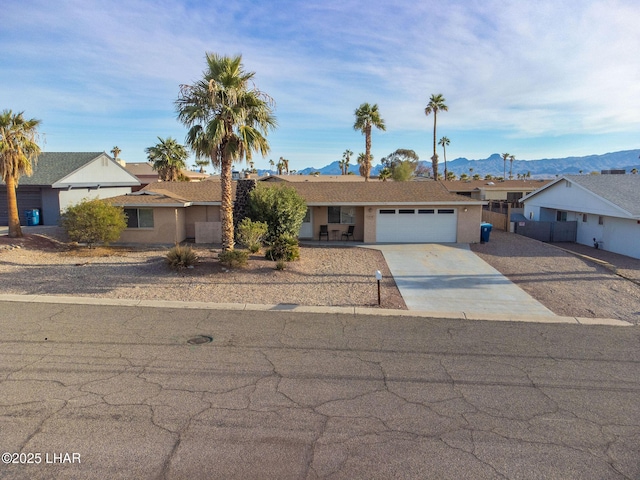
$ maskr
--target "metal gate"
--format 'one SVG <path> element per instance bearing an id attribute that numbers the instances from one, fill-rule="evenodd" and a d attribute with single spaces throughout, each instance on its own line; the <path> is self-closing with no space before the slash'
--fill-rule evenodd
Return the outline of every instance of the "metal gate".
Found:
<path id="1" fill-rule="evenodd" d="M 529 221 L 521 221 L 515 223 L 515 233 L 545 242 L 575 242 L 577 237 L 577 221 L 555 222 Z"/>

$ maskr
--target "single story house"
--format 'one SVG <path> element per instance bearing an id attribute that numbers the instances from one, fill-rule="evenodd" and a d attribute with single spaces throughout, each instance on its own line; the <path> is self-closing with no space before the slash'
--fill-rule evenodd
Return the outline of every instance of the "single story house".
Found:
<path id="1" fill-rule="evenodd" d="M 40 223 L 44 225 L 57 225 L 61 213 L 69 207 L 78 203 L 84 199 L 106 198 L 130 193 L 140 182 L 105 152 L 42 152 L 33 166 L 33 174 L 29 176 L 21 176 L 16 191 L 20 220 L 22 225 L 26 224 L 25 210 L 39 209 L 40 213 Z M 0 181 L 0 225 L 7 225 L 8 215 L 6 200 L 6 185 Z"/>
<path id="2" fill-rule="evenodd" d="M 552 180 L 506 180 L 502 181 L 494 180 L 469 180 L 465 181 L 458 180 L 454 181 L 442 181 L 442 183 L 450 192 L 480 200 L 510 202 L 510 203 L 517 202 L 526 195 L 548 184 Z"/>
<path id="3" fill-rule="evenodd" d="M 524 215 L 529 220 L 554 222 L 577 221 L 576 243 L 593 246 L 596 241 L 599 247 L 605 250 L 640 259 L 640 175 L 602 174 L 604 175 L 569 175 L 561 177 L 525 197 L 521 201 L 524 205 Z"/>
<path id="4" fill-rule="evenodd" d="M 138 179 L 140 183 L 140 186 L 133 189 L 134 192 L 141 189 L 147 185 L 159 181 L 159 173 L 153 169 L 153 164 L 149 162 L 137 162 L 129 163 L 119 160 L 119 162 L 127 171 Z M 210 175 L 206 173 L 201 173 L 184 169 L 180 172 L 191 181 L 200 181 L 208 178 Z"/>
<path id="5" fill-rule="evenodd" d="M 472 243 L 479 242 L 482 202 L 450 193 L 438 182 L 371 182 L 301 181 L 288 183 L 307 201 L 307 212 L 298 238 L 318 240 L 321 227 L 326 224 L 330 240 L 340 240 L 352 225 L 354 231 L 353 240 L 369 243 Z M 129 226 L 121 236 L 120 241 L 130 243 L 173 243 L 192 238 L 198 243 L 219 243 L 221 239 L 220 216 L 221 187 L 218 180 L 208 180 L 200 182 L 163 182 L 151 184 L 138 192 L 109 199 L 111 203 L 124 207 L 129 219 Z M 271 188 L 277 188 L 282 182 L 263 182 Z M 240 180 L 251 183 L 257 180 Z"/>

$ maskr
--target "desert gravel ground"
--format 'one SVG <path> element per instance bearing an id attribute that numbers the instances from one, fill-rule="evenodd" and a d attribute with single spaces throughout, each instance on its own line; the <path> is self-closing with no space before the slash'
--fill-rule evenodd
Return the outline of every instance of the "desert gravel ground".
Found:
<path id="1" fill-rule="evenodd" d="M 640 285 L 634 282 L 640 281 L 640 260 L 571 243 L 551 245 L 519 235 L 498 231 L 492 231 L 489 243 L 472 245 L 471 250 L 544 305 L 558 315 L 594 318 L 610 318 L 626 320 L 636 325 L 640 324 Z M 593 260 L 567 252 L 565 249 L 608 262 L 612 265 L 607 267 Z M 613 272 L 611 267 L 616 267 L 619 275 Z"/>
<path id="2" fill-rule="evenodd" d="M 139 249 L 119 248 L 87 250 L 83 248 L 68 248 L 55 242 L 56 235 L 44 236 L 30 234 L 21 240 L 0 236 L 0 293 L 17 294 L 72 295 L 100 298 L 153 299 L 225 303 L 292 304 L 330 306 L 358 306 L 377 307 L 377 292 L 374 276 L 376 270 L 382 270 L 382 308 L 407 309 L 381 253 L 371 249 L 349 247 L 303 246 L 301 260 L 289 263 L 284 271 L 275 270 L 274 263 L 256 255 L 251 257 L 248 268 L 227 270 L 216 259 L 217 251 L 195 246 L 201 262 L 194 268 L 176 272 L 169 270 L 163 261 L 168 248 Z M 640 261 L 576 244 L 559 245 L 610 262 L 609 268 L 587 258 L 575 255 L 557 247 L 521 236 L 493 230 L 489 243 L 470 246 L 475 253 L 555 313 L 564 316 L 616 318 L 640 325 Z M 617 267 L 618 275 L 612 271 L 612 265 Z"/>
<path id="3" fill-rule="evenodd" d="M 288 263 L 284 271 L 275 270 L 275 262 L 266 260 L 263 255 L 252 255 L 246 268 L 227 269 L 216 260 L 218 251 L 193 245 L 200 261 L 195 267 L 177 272 L 169 269 L 165 263 L 168 248 L 138 249 L 113 247 L 108 249 L 64 248 L 44 237 L 28 234 L 22 239 L 12 239 L 0 235 L 0 294 L 36 294 L 86 296 L 97 298 L 150 299 L 228 303 L 273 304 L 297 304 L 317 306 L 352 306 L 377 307 L 377 285 L 374 273 L 379 269 L 383 274 L 381 285 L 381 307 L 391 309 L 407 309 L 381 253 L 372 249 L 329 247 L 301 247 L 301 260 Z"/>

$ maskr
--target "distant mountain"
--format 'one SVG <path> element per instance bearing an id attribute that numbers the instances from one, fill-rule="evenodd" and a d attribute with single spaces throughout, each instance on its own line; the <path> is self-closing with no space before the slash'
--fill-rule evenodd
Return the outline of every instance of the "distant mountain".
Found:
<path id="1" fill-rule="evenodd" d="M 586 174 L 596 171 L 615 169 L 624 169 L 629 173 L 633 167 L 640 169 L 640 150 L 629 150 L 598 155 L 593 155 L 582 157 L 574 157 L 533 160 L 514 160 L 512 168 L 512 174 L 515 179 L 518 174 L 526 174 L 530 172 L 532 178 L 549 178 L 566 174 Z M 488 174 L 495 176 L 503 176 L 505 169 L 505 162 L 500 154 L 495 153 L 486 159 L 480 160 L 469 160 L 465 158 L 458 158 L 447 162 L 447 169 L 459 175 L 465 173 L 469 175 L 472 167 L 471 175 L 478 173 L 483 177 Z M 509 161 L 506 161 L 506 178 L 508 178 L 511 166 Z M 444 171 L 444 166 L 441 161 L 439 168 Z"/>
<path id="2" fill-rule="evenodd" d="M 512 168 L 513 179 L 519 174 L 525 174 L 530 173 L 531 178 L 552 178 L 558 175 L 598 172 L 602 170 L 623 169 L 628 173 L 634 168 L 640 170 L 640 149 L 608 153 L 601 155 L 592 155 L 581 157 L 574 157 L 532 160 L 514 160 Z M 503 176 L 505 169 L 505 164 L 500 154 L 495 153 L 485 159 L 471 160 L 462 157 L 447 161 L 447 169 L 459 176 L 464 173 L 471 175 L 479 174 L 483 177 L 488 174 L 496 177 Z M 318 171 L 321 175 L 340 175 L 341 171 L 338 160 L 320 168 L 309 167 L 296 172 L 297 174 L 308 175 Z M 382 168 L 379 163 L 372 166 L 371 176 L 377 175 Z M 349 170 L 355 174 L 359 174 L 358 164 L 351 164 Z M 506 178 L 509 178 L 510 162 L 506 161 Z M 274 172 L 267 170 L 258 170 L 259 176 Z M 431 167 L 431 160 L 419 162 L 427 167 Z M 440 161 L 439 166 L 440 173 L 444 173 L 444 162 Z"/>

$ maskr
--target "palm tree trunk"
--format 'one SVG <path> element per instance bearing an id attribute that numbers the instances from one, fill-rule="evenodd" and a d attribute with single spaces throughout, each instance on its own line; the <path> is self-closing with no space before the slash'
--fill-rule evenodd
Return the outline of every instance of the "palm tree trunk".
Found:
<path id="1" fill-rule="evenodd" d="M 221 228 L 222 252 L 233 250 L 234 246 L 233 204 L 232 193 L 232 158 L 225 152 L 221 162 Z"/>
<path id="2" fill-rule="evenodd" d="M 446 155 L 446 147 L 443 143 L 444 166 L 444 179 L 446 182 L 448 174 Z"/>
<path id="3" fill-rule="evenodd" d="M 365 181 L 369 181 L 370 174 L 371 170 L 371 160 L 370 156 L 371 146 L 371 126 L 369 125 L 366 130 L 365 137 L 365 166 L 364 164 Z"/>
<path id="4" fill-rule="evenodd" d="M 23 237 L 23 234 L 21 229 L 18 211 L 15 179 L 10 175 L 9 175 L 6 182 L 7 196 L 8 222 L 8 236 L 12 238 Z"/>
<path id="5" fill-rule="evenodd" d="M 433 148 L 432 167 L 434 178 L 434 180 L 438 181 L 438 156 L 436 150 L 436 144 L 437 146 L 436 137 L 437 111 L 434 110 L 434 119 L 433 142 Z"/>

